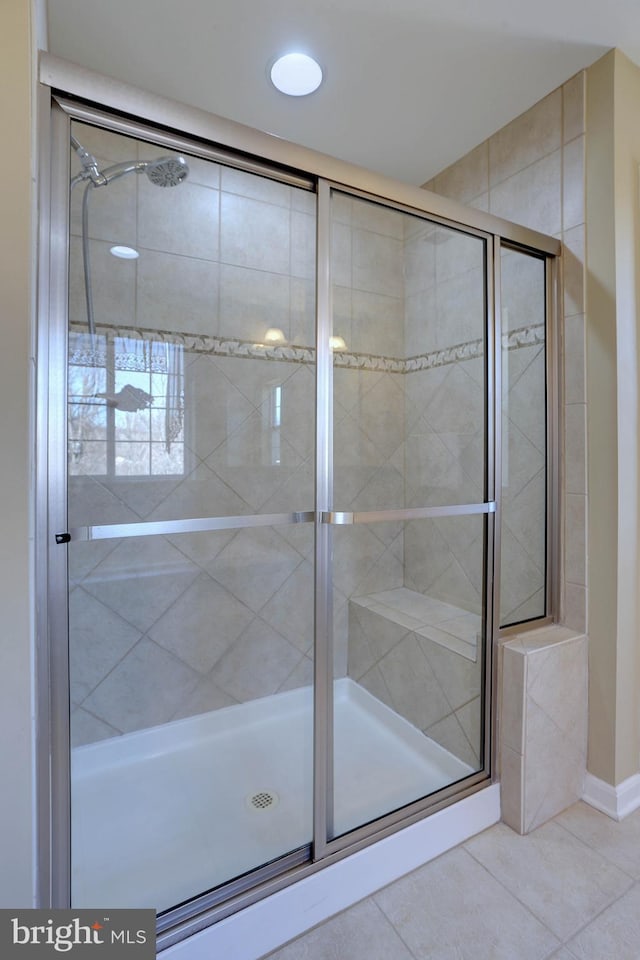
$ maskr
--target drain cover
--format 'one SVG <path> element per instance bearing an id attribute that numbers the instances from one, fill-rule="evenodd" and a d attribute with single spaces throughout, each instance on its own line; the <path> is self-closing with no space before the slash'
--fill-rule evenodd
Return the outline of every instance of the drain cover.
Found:
<path id="1" fill-rule="evenodd" d="M 279 797 L 272 791 L 259 791 L 247 797 L 247 804 L 251 809 L 260 810 L 264 810 L 277 805 Z"/>

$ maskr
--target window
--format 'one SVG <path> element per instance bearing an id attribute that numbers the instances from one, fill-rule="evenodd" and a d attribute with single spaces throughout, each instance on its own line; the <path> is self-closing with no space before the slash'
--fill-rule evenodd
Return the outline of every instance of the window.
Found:
<path id="1" fill-rule="evenodd" d="M 155 340 L 118 336 L 109 332 L 99 334 L 71 333 L 69 348 L 69 474 L 115 477 L 183 475 L 185 471 L 184 433 L 184 366 L 182 345 Z"/>

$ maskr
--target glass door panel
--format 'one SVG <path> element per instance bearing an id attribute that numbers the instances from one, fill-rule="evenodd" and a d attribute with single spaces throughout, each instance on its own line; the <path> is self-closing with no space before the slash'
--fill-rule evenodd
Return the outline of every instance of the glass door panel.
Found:
<path id="1" fill-rule="evenodd" d="M 333 566 L 334 692 L 333 837 L 421 798 L 482 769 L 487 521 L 487 315 L 485 239 L 339 192 L 332 195 L 333 289 Z"/>
<path id="2" fill-rule="evenodd" d="M 69 315 L 68 430 L 69 617 L 72 763 L 72 905 L 152 906 L 161 911 L 309 845 L 312 839 L 312 710 L 315 325 L 315 197 L 307 191 L 197 158 L 172 159 L 179 173 L 161 190 L 152 172 L 171 173 L 165 149 L 73 122 Z M 80 161 L 77 144 L 92 156 L 104 181 L 93 186 L 88 166 Z"/>

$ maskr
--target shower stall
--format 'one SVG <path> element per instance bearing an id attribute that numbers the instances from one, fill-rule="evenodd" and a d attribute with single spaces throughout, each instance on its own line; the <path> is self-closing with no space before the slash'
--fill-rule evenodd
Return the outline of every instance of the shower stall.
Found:
<path id="1" fill-rule="evenodd" d="M 124 110 L 117 91 L 96 95 L 96 80 L 75 81 L 52 98 L 51 264 L 46 343 L 48 520 L 47 533 L 53 734 L 53 871 L 56 905 L 156 908 L 161 931 L 206 909 L 214 919 L 273 877 L 299 876 L 488 785 L 494 772 L 495 648 L 501 633 L 552 619 L 554 608 L 554 240 L 228 123 L 139 97 Z"/>

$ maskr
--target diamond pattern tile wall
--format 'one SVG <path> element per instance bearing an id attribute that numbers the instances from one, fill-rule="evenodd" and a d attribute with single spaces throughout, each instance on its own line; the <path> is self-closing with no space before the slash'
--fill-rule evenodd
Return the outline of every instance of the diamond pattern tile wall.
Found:
<path id="1" fill-rule="evenodd" d="M 311 682 L 313 629 L 312 528 L 283 527 L 73 545 L 70 555 L 72 578 L 72 676 L 77 743 Z M 195 339 L 193 350 L 185 348 L 185 475 L 151 478 L 70 478 L 70 523 L 76 525 L 313 509 L 315 364 L 206 355 Z M 409 374 L 334 368 L 335 509 L 360 510 L 479 500 L 482 474 L 483 359 L 478 357 Z M 352 348 L 400 357 L 449 346 L 479 335 L 477 311 L 470 300 L 479 283 L 476 242 L 357 201 L 346 200 L 337 229 L 342 254 L 336 269 L 336 320 Z M 334 666 L 337 676 L 351 670 L 369 641 L 351 616 L 349 597 L 405 586 L 477 612 L 481 593 L 481 523 L 385 523 L 334 531 Z M 250 237 L 243 247 L 241 219 L 233 212 L 234 192 L 222 192 L 226 222 L 217 225 L 197 269 L 211 269 L 210 302 L 201 303 L 195 313 L 172 317 L 173 300 L 145 317 L 147 326 L 236 336 L 261 324 L 305 332 L 301 344 L 312 346 L 312 234 L 297 216 L 294 225 L 305 241 L 286 258 L 267 258 Z M 474 690 L 464 702 L 450 693 L 451 678 L 438 671 L 420 638 L 404 635 L 393 649 L 379 652 L 359 677 L 367 687 L 446 742 L 473 752 Z M 521 510 L 526 506 L 528 485 L 541 468 L 539 440 L 525 406 L 514 401 L 509 411 L 514 436 L 522 437 L 511 461 L 513 503 Z M 277 196 L 242 197 L 239 203 L 283 230 L 291 202 L 280 191 Z M 150 293 L 155 265 L 163 270 L 162 284 L 170 286 L 191 254 L 156 248 L 143 279 Z M 532 530 L 522 516 L 512 526 L 514 569 L 532 562 Z M 511 368 L 512 388 L 527 378 L 531 360 L 522 352 Z M 194 182 L 189 203 L 206 203 L 217 190 Z M 428 708 L 420 702 L 419 689 L 430 691 Z M 96 277 L 96 290 L 109 290 L 105 278 Z M 532 601 L 514 589 L 514 604 Z"/>

